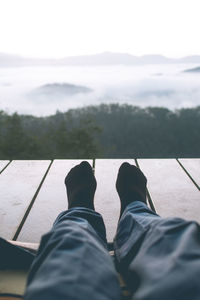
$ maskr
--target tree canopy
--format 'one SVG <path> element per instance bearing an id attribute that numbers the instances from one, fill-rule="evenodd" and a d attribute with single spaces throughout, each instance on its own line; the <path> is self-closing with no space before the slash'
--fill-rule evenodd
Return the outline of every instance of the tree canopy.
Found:
<path id="1" fill-rule="evenodd" d="M 160 107 L 152 107 L 142 108 L 125 104 L 124 105 L 114 104 L 102 104 L 97 106 L 91 106 L 70 110 L 64 113 L 58 112 L 54 115 L 46 117 L 37 117 L 25 115 L 20 115 L 16 113 L 10 115 L 2 111 L 0 113 L 0 159 L 29 159 L 82 158 L 80 159 L 97 157 L 104 158 L 150 158 L 191 157 L 200 157 L 200 107 L 192 108 L 185 108 L 174 111 Z"/>

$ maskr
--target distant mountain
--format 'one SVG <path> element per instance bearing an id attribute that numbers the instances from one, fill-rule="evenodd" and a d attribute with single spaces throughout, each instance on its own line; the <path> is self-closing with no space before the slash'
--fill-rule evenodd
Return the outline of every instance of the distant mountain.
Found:
<path id="1" fill-rule="evenodd" d="M 64 58 L 59 60 L 58 62 L 64 65 L 135 65 L 158 64 L 164 64 L 185 63 L 200 63 L 200 56 L 190 56 L 183 58 L 178 59 L 170 58 L 160 55 L 151 55 L 135 56 L 125 53 L 120 53 L 104 52 L 106 53 L 94 54 L 96 55 L 77 56 Z"/>
<path id="2" fill-rule="evenodd" d="M 151 55 L 135 56 L 130 54 L 124 53 L 119 53 L 106 52 L 98 54 L 79 56 L 74 56 L 58 59 L 47 59 L 27 58 L 15 55 L 0 53 L 0 67 L 12 67 L 35 66 L 46 66 L 51 65 L 55 66 L 76 65 L 86 66 L 86 65 L 90 66 L 101 65 L 135 65 L 158 64 L 166 64 L 183 63 L 187 64 L 196 63 L 200 63 L 200 55 L 194 56 L 189 56 L 182 58 L 176 59 L 172 58 L 168 58 L 164 56 L 160 55 Z"/>
<path id="3" fill-rule="evenodd" d="M 39 98 L 44 97 L 50 99 L 65 98 L 66 96 L 70 96 L 81 93 L 88 93 L 92 92 L 92 89 L 88 88 L 88 87 L 76 85 L 65 83 L 54 83 L 52 84 L 46 84 L 39 87 L 33 90 L 29 95 L 30 96 L 34 98 Z"/>
<path id="4" fill-rule="evenodd" d="M 196 73 L 200 73 L 200 67 L 195 67 L 197 68 L 187 69 L 183 71 L 185 72 Z"/>

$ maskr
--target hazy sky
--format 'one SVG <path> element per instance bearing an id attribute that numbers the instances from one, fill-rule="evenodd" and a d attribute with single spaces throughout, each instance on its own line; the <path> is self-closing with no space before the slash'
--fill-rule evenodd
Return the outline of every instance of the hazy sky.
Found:
<path id="1" fill-rule="evenodd" d="M 199 39 L 200 19 L 199 15 L 200 9 L 200 0 L 0 0 L 0 52 L 15 53 L 28 56 L 45 57 L 62 57 L 71 55 L 92 54 L 106 51 L 121 52 L 127 52 L 135 55 L 152 54 L 162 54 L 171 57 L 179 57 L 192 54 L 200 54 L 200 43 Z"/>

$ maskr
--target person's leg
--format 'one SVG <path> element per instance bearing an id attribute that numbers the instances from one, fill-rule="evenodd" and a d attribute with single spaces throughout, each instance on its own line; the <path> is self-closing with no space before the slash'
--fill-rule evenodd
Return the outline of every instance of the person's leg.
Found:
<path id="1" fill-rule="evenodd" d="M 94 211 L 94 207 L 93 200 L 96 187 L 96 181 L 89 163 L 84 162 L 71 170 L 65 180 L 68 198 L 68 210 L 61 213 L 56 220 L 51 231 L 43 236 L 37 256 L 31 268 L 27 284 L 24 300 L 46 299 L 50 300 L 65 299 L 120 299 L 120 289 L 116 272 L 111 258 L 107 250 L 106 234 L 104 224 L 101 215 Z"/>
<path id="2" fill-rule="evenodd" d="M 200 287 L 199 283 L 200 271 L 200 226 L 195 222 L 191 222 L 178 218 L 172 218 L 162 219 L 150 209 L 146 206 L 146 179 L 143 173 L 137 167 L 124 163 L 119 170 L 116 186 L 121 200 L 121 217 L 119 221 L 118 228 L 114 243 L 116 256 L 119 268 L 127 282 L 128 285 L 133 294 L 133 299 L 138 300 L 142 300 L 188 299 L 199 299 L 200 295 Z"/>

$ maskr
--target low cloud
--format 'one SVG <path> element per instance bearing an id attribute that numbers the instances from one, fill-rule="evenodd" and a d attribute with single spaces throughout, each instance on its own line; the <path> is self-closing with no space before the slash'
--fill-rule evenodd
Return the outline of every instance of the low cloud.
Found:
<path id="1" fill-rule="evenodd" d="M 164 106 L 172 109 L 184 107 L 191 107 L 200 105 L 200 88 L 199 84 L 200 74 L 195 74 L 183 73 L 185 66 L 178 65 L 162 66 L 156 66 L 126 67 L 122 66 L 98 67 L 67 67 L 59 68 L 55 67 L 31 68 L 12 68 L 6 69 L 0 68 L 0 108 L 11 113 L 15 111 L 21 113 L 39 115 L 46 115 L 53 114 L 56 110 L 65 111 L 69 109 L 87 105 L 91 105 L 114 102 L 123 103 L 128 103 L 140 106 Z M 56 84 L 59 89 L 62 85 L 62 95 L 57 91 L 49 90 L 49 94 L 35 93 L 43 86 L 51 87 Z M 77 93 L 65 93 L 63 83 L 88 89 L 89 91 L 77 90 Z M 163 74 L 158 76 L 154 74 Z"/>

